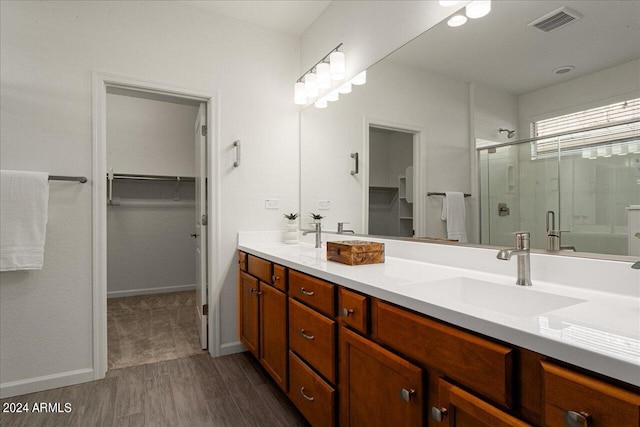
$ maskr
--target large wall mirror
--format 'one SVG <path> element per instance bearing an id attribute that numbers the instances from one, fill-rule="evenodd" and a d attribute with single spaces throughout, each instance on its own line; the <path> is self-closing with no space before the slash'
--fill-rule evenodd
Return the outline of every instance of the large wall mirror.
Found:
<path id="1" fill-rule="evenodd" d="M 489 15 L 453 29 L 445 20 L 368 69 L 366 83 L 322 109 L 310 105 L 301 111 L 301 208 L 303 229 L 309 212 L 322 213 L 325 230 L 336 230 L 338 222 L 347 222 L 356 233 L 408 237 L 447 238 L 447 223 L 441 219 L 444 196 L 433 194 L 454 191 L 469 194 L 464 200 L 468 243 L 511 246 L 513 242 L 512 232 L 525 229 L 532 233 L 532 248 L 545 249 L 549 230 L 561 230 L 562 250 L 623 256 L 640 254 L 640 208 L 640 1 L 494 1 Z M 529 24 L 554 12 L 567 15 L 565 24 L 545 32 Z"/>

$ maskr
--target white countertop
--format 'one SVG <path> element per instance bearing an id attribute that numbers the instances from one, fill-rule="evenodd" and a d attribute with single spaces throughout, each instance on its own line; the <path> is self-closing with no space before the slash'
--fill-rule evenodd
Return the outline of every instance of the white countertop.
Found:
<path id="1" fill-rule="evenodd" d="M 359 266 L 350 266 L 327 260 L 325 248 L 317 249 L 306 243 L 291 245 L 240 237 L 238 249 L 285 266 L 430 316 L 461 327 L 640 387 L 640 298 L 635 295 L 605 292 L 597 289 L 556 284 L 534 279 L 532 262 L 532 287 L 519 287 L 514 284 L 515 275 L 500 274 L 396 257 L 387 252 L 385 263 Z M 439 246 L 438 250 L 454 251 L 462 248 Z M 397 241 L 390 242 L 393 248 L 398 245 Z M 341 240 L 341 235 L 330 240 Z"/>

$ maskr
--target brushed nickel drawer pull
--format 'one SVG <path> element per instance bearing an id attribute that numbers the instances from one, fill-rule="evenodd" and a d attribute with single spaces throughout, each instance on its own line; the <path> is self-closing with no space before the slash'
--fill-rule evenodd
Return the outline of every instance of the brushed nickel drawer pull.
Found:
<path id="1" fill-rule="evenodd" d="M 303 288 L 303 287 L 299 289 L 299 291 L 300 293 L 308 296 L 313 296 L 314 294 L 314 292 L 312 291 L 308 291 Z"/>
<path id="2" fill-rule="evenodd" d="M 306 334 L 304 329 L 300 329 L 299 332 L 300 336 L 308 340 L 314 340 L 315 338 L 315 336 L 314 335 L 310 335 Z"/>
<path id="3" fill-rule="evenodd" d="M 447 408 L 441 407 L 440 408 L 432 407 L 431 410 L 431 416 L 434 421 L 438 422 L 442 422 L 444 418 L 448 413 L 448 412 Z"/>
<path id="4" fill-rule="evenodd" d="M 416 396 L 416 391 L 413 389 L 408 389 L 402 388 L 399 392 L 401 399 L 407 402 L 411 401 L 412 397 Z"/>
<path id="5" fill-rule="evenodd" d="M 316 398 L 306 395 L 304 391 L 304 387 L 301 387 L 299 391 L 302 397 L 309 401 L 314 401 L 315 399 Z"/>
<path id="6" fill-rule="evenodd" d="M 354 310 L 352 309 L 342 308 L 341 310 L 343 318 L 344 317 L 348 317 L 354 313 Z"/>
<path id="7" fill-rule="evenodd" d="M 568 411 L 565 414 L 565 423 L 567 427 L 587 427 L 591 425 L 592 418 L 591 418 L 590 414 L 584 412 Z"/>

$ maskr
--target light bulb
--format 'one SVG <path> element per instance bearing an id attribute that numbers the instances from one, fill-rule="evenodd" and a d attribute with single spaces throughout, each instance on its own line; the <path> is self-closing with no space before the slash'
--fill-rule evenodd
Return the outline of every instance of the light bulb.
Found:
<path id="1" fill-rule="evenodd" d="M 318 96 L 319 90 L 318 91 L 317 80 L 317 75 L 314 73 L 307 73 L 304 79 L 305 83 L 305 85 L 306 95 L 311 98 Z"/>
<path id="2" fill-rule="evenodd" d="M 329 54 L 330 64 L 330 72 L 332 80 L 341 80 L 345 78 L 346 69 L 345 62 L 345 54 L 342 52 L 336 51 Z"/>
<path id="3" fill-rule="evenodd" d="M 295 84 L 294 99 L 295 104 L 300 105 L 305 105 L 307 102 L 307 96 L 306 92 L 305 83 L 301 82 L 298 82 Z"/>
<path id="4" fill-rule="evenodd" d="M 362 72 L 354 77 L 351 81 L 352 84 L 355 85 L 364 85 L 366 82 L 366 70 Z"/>
<path id="5" fill-rule="evenodd" d="M 332 102 L 338 101 L 339 97 L 339 94 L 337 90 L 334 90 L 325 96 L 326 100 Z"/>
<path id="6" fill-rule="evenodd" d="M 329 63 L 324 63 L 324 62 L 317 65 L 316 69 L 317 77 L 317 85 L 319 89 L 328 89 L 331 85 L 331 78 L 330 67 Z"/>
<path id="7" fill-rule="evenodd" d="M 352 83 L 350 82 L 346 82 L 348 83 L 345 83 L 338 88 L 338 92 L 341 94 L 347 94 L 352 92 Z"/>
<path id="8" fill-rule="evenodd" d="M 448 7 L 456 5 L 456 4 L 460 3 L 461 0 L 439 0 L 439 4 L 444 7 Z"/>
<path id="9" fill-rule="evenodd" d="M 474 0 L 466 6 L 466 15 L 468 18 L 475 19 L 483 17 L 487 15 L 491 10 L 491 0 Z"/>
<path id="10" fill-rule="evenodd" d="M 458 27 L 465 24 L 467 22 L 467 18 L 463 15 L 457 14 L 459 15 L 455 15 L 452 17 L 447 21 L 447 25 L 451 27 Z"/>
<path id="11" fill-rule="evenodd" d="M 327 106 L 327 102 L 326 98 L 321 98 L 317 100 L 316 100 L 314 104 L 316 108 L 326 108 Z"/>

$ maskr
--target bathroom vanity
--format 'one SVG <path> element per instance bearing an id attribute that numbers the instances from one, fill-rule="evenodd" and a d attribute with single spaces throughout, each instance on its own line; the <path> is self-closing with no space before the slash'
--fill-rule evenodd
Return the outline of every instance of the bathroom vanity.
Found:
<path id="1" fill-rule="evenodd" d="M 327 261 L 325 251 L 307 244 L 285 245 L 243 232 L 239 239 L 239 333 L 242 341 L 312 425 L 448 426 L 640 426 L 640 298 L 632 293 L 612 293 L 548 283 L 536 278 L 536 268 L 546 265 L 534 256 L 532 263 L 533 287 L 515 287 L 513 275 L 501 274 L 512 266 L 496 261 L 496 272 L 432 263 L 428 253 L 449 252 L 478 258 L 467 264 L 487 263 L 495 250 L 384 240 L 388 253 L 385 264 L 350 266 Z"/>

